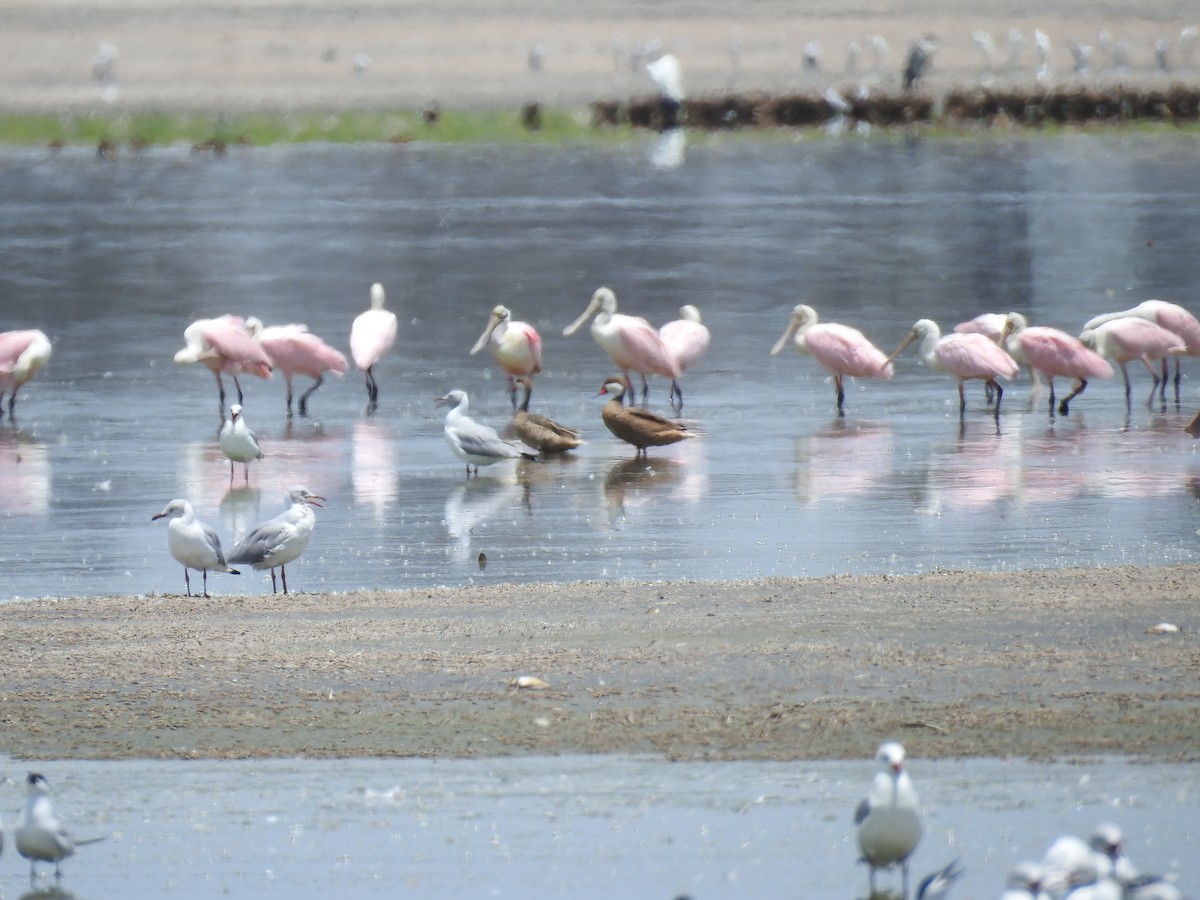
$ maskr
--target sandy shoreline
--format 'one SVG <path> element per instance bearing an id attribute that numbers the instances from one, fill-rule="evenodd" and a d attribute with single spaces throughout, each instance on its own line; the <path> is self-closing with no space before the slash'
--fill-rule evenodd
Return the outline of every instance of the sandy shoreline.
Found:
<path id="1" fill-rule="evenodd" d="M 612 2 L 596 6 L 523 2 L 495 4 L 462 0 L 438 5 L 405 0 L 308 4 L 294 0 L 253 0 L 235 5 L 159 0 L 47 0 L 0 9 L 0 109 L 10 112 L 189 110 L 418 108 L 436 99 L 446 107 L 513 106 L 534 100 L 560 107 L 584 107 L 593 100 L 624 99 L 650 90 L 637 53 L 654 42 L 681 58 L 689 97 L 730 90 L 780 92 L 864 83 L 883 91 L 898 89 L 906 50 L 921 34 L 934 33 L 941 42 L 926 84 L 932 94 L 981 82 L 1033 86 L 1039 66 L 1032 35 L 1040 28 L 1053 42 L 1043 79 L 1047 85 L 1090 83 L 1162 84 L 1200 80 L 1200 46 L 1180 39 L 1182 29 L 1199 24 L 1167 0 L 1145 0 L 1137 5 L 1061 0 L 1032 7 L 1015 1 L 988 4 L 947 0 L 891 5 L 871 1 L 788 4 L 771 0 L 753 4 Z M 1088 73 L 1074 72 L 1073 43 L 1093 47 Z M 107 75 L 94 69 L 101 44 L 116 48 L 115 64 Z M 821 50 L 816 68 L 805 68 L 801 50 L 813 41 Z M 990 59 L 972 37 L 985 30 L 996 47 Z M 1169 71 L 1159 71 L 1154 45 L 1165 40 Z M 542 65 L 536 72 L 527 63 L 534 46 L 542 48 Z M 1009 49 L 1012 30 L 1022 33 L 1020 50 Z"/>
<path id="2" fill-rule="evenodd" d="M 9 670 L 0 710 L 10 755 L 27 758 L 177 758 L 431 756 L 643 752 L 683 759 L 800 759 L 861 757 L 886 736 L 899 737 L 919 757 L 1019 756 L 1044 759 L 1099 754 L 1178 761 L 1199 759 L 1200 650 L 1193 630 L 1198 593 L 1194 566 L 995 574 L 684 583 L 567 584 L 271 597 L 109 597 L 13 602 L 0 605 L 0 649 Z M 512 687 L 517 676 L 536 676 L 550 685 L 543 690 Z M 1146 628 L 1165 620 L 1183 627 L 1179 634 L 1147 634 Z"/>

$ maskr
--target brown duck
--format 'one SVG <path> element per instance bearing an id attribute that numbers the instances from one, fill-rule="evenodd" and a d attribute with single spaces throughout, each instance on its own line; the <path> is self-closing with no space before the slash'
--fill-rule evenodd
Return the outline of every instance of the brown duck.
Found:
<path id="1" fill-rule="evenodd" d="M 570 429 L 544 416 L 528 412 L 528 408 L 532 392 L 532 381 L 528 376 L 522 375 L 515 378 L 516 383 L 525 388 L 524 399 L 512 422 L 512 429 L 523 443 L 536 449 L 543 454 L 561 453 L 577 448 L 582 442 L 578 431 Z"/>
<path id="2" fill-rule="evenodd" d="M 623 377 L 612 377 L 603 384 L 599 394 L 612 396 L 602 409 L 602 418 L 606 426 L 616 437 L 635 446 L 639 455 L 645 454 L 648 446 L 664 446 L 695 436 L 682 425 L 636 407 L 625 408 L 622 399 L 629 386 Z"/>

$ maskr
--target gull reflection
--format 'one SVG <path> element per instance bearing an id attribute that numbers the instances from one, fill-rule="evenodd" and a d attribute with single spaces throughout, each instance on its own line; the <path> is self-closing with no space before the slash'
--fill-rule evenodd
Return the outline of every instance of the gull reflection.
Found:
<path id="1" fill-rule="evenodd" d="M 48 451 L 45 446 L 30 435 L 19 432 L 0 432 L 0 513 L 7 515 L 40 515 L 48 511 L 51 486 L 51 475 Z"/>
<path id="2" fill-rule="evenodd" d="M 373 418 L 358 421 L 354 429 L 352 443 L 352 465 L 351 476 L 355 502 L 371 505 L 378 517 L 385 507 L 396 500 L 399 492 L 395 458 L 396 438 L 392 427 Z"/>
<path id="3" fill-rule="evenodd" d="M 656 168 L 663 169 L 672 169 L 681 166 L 685 160 L 686 150 L 686 138 L 684 130 L 679 127 L 662 132 L 656 140 L 650 155 L 651 164 Z"/>
<path id="4" fill-rule="evenodd" d="M 261 510 L 262 492 L 257 486 L 242 486 L 229 489 L 220 502 L 220 517 L 224 531 L 229 537 L 228 546 L 231 548 L 262 520 Z"/>
<path id="5" fill-rule="evenodd" d="M 825 500 L 839 500 L 869 492 L 881 483 L 890 481 L 893 464 L 893 435 L 889 425 L 877 422 L 847 420 L 838 416 L 814 435 L 796 439 L 794 487 L 797 498 L 804 504 L 816 504 Z"/>
<path id="6" fill-rule="evenodd" d="M 445 502 L 443 520 L 448 537 L 454 542 L 453 555 L 456 560 L 464 561 L 472 558 L 471 541 L 485 531 L 491 521 L 507 509 L 516 510 L 520 504 L 525 487 L 518 483 L 477 476 L 473 480 L 458 482 L 450 491 Z"/>

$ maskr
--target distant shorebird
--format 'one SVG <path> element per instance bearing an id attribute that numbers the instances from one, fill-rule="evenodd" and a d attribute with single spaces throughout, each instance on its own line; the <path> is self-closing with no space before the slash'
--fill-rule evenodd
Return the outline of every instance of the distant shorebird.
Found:
<path id="1" fill-rule="evenodd" d="M 240 461 L 244 467 L 244 479 L 248 485 L 248 466 L 250 461 L 262 459 L 263 455 L 254 432 L 250 430 L 242 414 L 242 407 L 238 404 L 234 404 L 230 407 L 229 416 L 225 421 L 219 436 L 219 445 L 221 452 L 230 460 L 230 482 L 233 483 L 235 463 Z"/>
<path id="2" fill-rule="evenodd" d="M 196 518 L 191 504 L 185 499 L 174 499 L 161 512 L 151 517 L 152 521 L 164 518 L 168 518 L 168 548 L 174 559 L 184 567 L 187 596 L 191 596 L 188 569 L 201 570 L 203 579 L 203 596 L 207 599 L 207 574 L 208 570 L 235 575 L 241 573 L 227 565 L 218 535 L 212 528 Z"/>
<path id="3" fill-rule="evenodd" d="M 258 526 L 237 545 L 228 557 L 230 563 L 251 565 L 255 570 L 271 569 L 273 593 L 277 593 L 275 568 L 280 570 L 284 595 L 288 593 L 286 574 L 286 564 L 298 558 L 307 547 L 316 522 L 311 506 L 321 507 L 325 498 L 312 493 L 302 486 L 294 486 L 287 494 L 288 508 L 280 515 Z"/>
<path id="4" fill-rule="evenodd" d="M 50 359 L 53 345 L 40 329 L 0 332 L 0 420 L 3 416 L 2 400 L 6 392 L 9 396 L 8 406 L 9 418 L 13 418 L 16 394 L 21 387 L 42 369 Z"/>
<path id="5" fill-rule="evenodd" d="M 466 463 L 466 474 L 469 479 L 473 473 L 478 474 L 479 467 L 490 465 L 509 459 L 536 459 L 535 455 L 521 449 L 516 443 L 502 439 L 495 429 L 474 420 L 468 415 L 469 401 L 465 391 L 453 390 L 435 400 L 436 405 L 450 407 L 445 417 L 444 436 L 453 453 Z"/>
<path id="6" fill-rule="evenodd" d="M 398 327 L 396 314 L 384 308 L 385 294 L 382 284 L 374 283 L 370 291 L 370 308 L 356 317 L 352 325 L 350 337 L 351 354 L 357 367 L 364 372 L 369 401 L 369 408 L 373 411 L 378 405 L 378 387 L 373 374 L 374 367 L 391 349 L 396 339 Z"/>
<path id="7" fill-rule="evenodd" d="M 536 329 L 527 322 L 513 320 L 510 310 L 502 305 L 497 305 L 491 313 L 487 326 L 470 351 L 473 356 L 490 343 L 493 357 L 508 376 L 508 385 L 514 411 L 517 406 L 516 378 L 520 376 L 529 377 L 542 371 L 542 340 Z"/>
<path id="8" fill-rule="evenodd" d="M 623 396 L 628 388 L 628 382 L 624 375 L 608 379 L 602 386 L 598 395 L 606 395 L 611 398 L 602 409 L 602 420 L 613 435 L 636 447 L 638 456 L 646 455 L 648 446 L 665 446 L 696 436 L 683 425 L 637 407 L 624 407 Z"/>
<path id="9" fill-rule="evenodd" d="M 246 321 L 248 329 L 270 356 L 274 368 L 284 376 L 287 393 L 287 412 L 292 415 L 294 375 L 302 375 L 314 379 L 314 383 L 299 397 L 298 407 L 301 416 L 307 415 L 307 401 L 323 383 L 324 374 L 331 372 L 339 376 L 345 375 L 348 367 L 346 356 L 309 331 L 305 324 L 292 324 L 264 327 L 258 319 L 252 317 Z"/>
<path id="10" fill-rule="evenodd" d="M 268 380 L 272 373 L 272 363 L 266 352 L 248 331 L 245 320 L 240 316 L 226 315 L 217 318 L 197 320 L 185 329 L 184 336 L 186 346 L 175 354 L 174 361 L 180 365 L 201 363 L 212 372 L 218 385 L 220 411 L 224 414 L 225 389 L 221 374 L 231 375 L 237 392 L 238 403 L 245 402 L 238 378 L 239 374 L 249 373 Z"/>
<path id="11" fill-rule="evenodd" d="M 671 54 L 665 54 L 646 65 L 646 71 L 659 90 L 664 131 L 678 127 L 680 111 L 685 97 L 681 68 L 678 58 Z"/>
<path id="12" fill-rule="evenodd" d="M 982 334 L 976 333 L 953 333 L 942 336 L 938 325 L 930 319 L 921 319 L 914 324 L 909 334 L 888 358 L 891 362 L 914 341 L 918 342 L 918 356 L 927 367 L 946 372 L 957 379 L 960 402 L 960 416 L 965 415 L 966 404 L 964 382 L 968 380 L 981 380 L 993 390 L 996 400 L 994 414 L 998 422 L 1003 390 L 996 379 L 1013 377 L 1019 373 L 1019 366 L 1005 350 Z"/>
<path id="13" fill-rule="evenodd" d="M 936 36 L 926 34 L 910 47 L 902 77 L 904 90 L 912 90 L 927 74 L 931 64 L 933 55 L 939 47 Z"/>
<path id="14" fill-rule="evenodd" d="M 27 780 L 27 792 L 25 805 L 13 833 L 15 845 L 19 854 L 31 862 L 30 877 L 31 887 L 36 879 L 36 866 L 38 862 L 54 862 L 56 879 L 61 880 L 61 861 L 73 855 L 77 847 L 100 841 L 103 837 L 74 841 L 56 816 L 49 793 L 48 781 L 39 773 L 29 773 Z"/>
<path id="15" fill-rule="evenodd" d="M 918 796 L 904 767 L 905 753 L 903 746 L 896 742 L 886 742 L 879 747 L 875 757 L 882 765 L 882 770 L 875 775 L 871 789 L 856 811 L 857 839 L 862 854 L 869 867 L 869 896 L 875 896 L 875 870 L 899 864 L 902 870 L 903 898 L 908 898 L 908 861 L 922 834 Z"/>
<path id="16" fill-rule="evenodd" d="M 512 427 L 521 442 L 543 454 L 563 453 L 578 447 L 583 443 L 577 430 L 568 428 L 545 416 L 529 412 L 529 405 L 532 393 L 532 380 L 527 376 L 522 375 L 517 377 L 517 383 L 525 389 L 524 399 L 513 418 Z"/>

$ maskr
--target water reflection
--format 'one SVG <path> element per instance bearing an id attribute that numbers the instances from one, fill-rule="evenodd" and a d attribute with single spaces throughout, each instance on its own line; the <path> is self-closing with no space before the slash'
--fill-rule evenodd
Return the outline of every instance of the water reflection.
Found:
<path id="1" fill-rule="evenodd" d="M 383 515 L 388 505 L 394 502 L 399 494 L 399 479 L 396 469 L 396 447 L 398 438 L 393 427 L 373 417 L 358 422 L 354 425 L 352 448 L 351 479 L 355 502 L 370 507 L 377 518 Z"/>
<path id="2" fill-rule="evenodd" d="M 451 541 L 451 557 L 460 562 L 475 558 L 471 543 L 475 538 L 503 530 L 503 526 L 513 522 L 503 523 L 503 513 L 514 513 L 524 505 L 526 518 L 529 510 L 523 500 L 527 487 L 514 480 L 500 480 L 486 476 L 478 476 L 470 480 L 457 483 L 447 495 L 443 512 L 443 521 L 446 533 Z M 493 522 L 498 526 L 492 530 Z"/>
<path id="3" fill-rule="evenodd" d="M 666 499 L 662 493 L 671 487 L 678 487 L 684 483 L 685 471 L 682 464 L 669 457 L 639 457 L 618 461 L 608 469 L 603 481 L 602 496 L 611 523 L 626 519 L 631 512 L 636 512 L 644 507 L 656 505 Z"/>
<path id="4" fill-rule="evenodd" d="M 842 500 L 869 492 L 891 479 L 893 466 L 893 434 L 889 425 L 880 422 L 846 419 L 839 416 L 811 436 L 798 438 L 795 442 L 795 472 L 793 481 L 796 497 L 802 504 L 810 505 L 829 500 Z"/>
<path id="5" fill-rule="evenodd" d="M 229 489 L 220 502 L 220 518 L 224 532 L 230 538 L 226 546 L 229 550 L 260 522 L 268 518 L 262 514 L 262 492 L 260 488 L 252 486 L 243 486 Z"/>
<path id="6" fill-rule="evenodd" d="M 31 434 L 0 427 L 0 513 L 7 515 L 41 515 L 49 510 L 52 483 L 50 457 L 46 446 Z"/>

